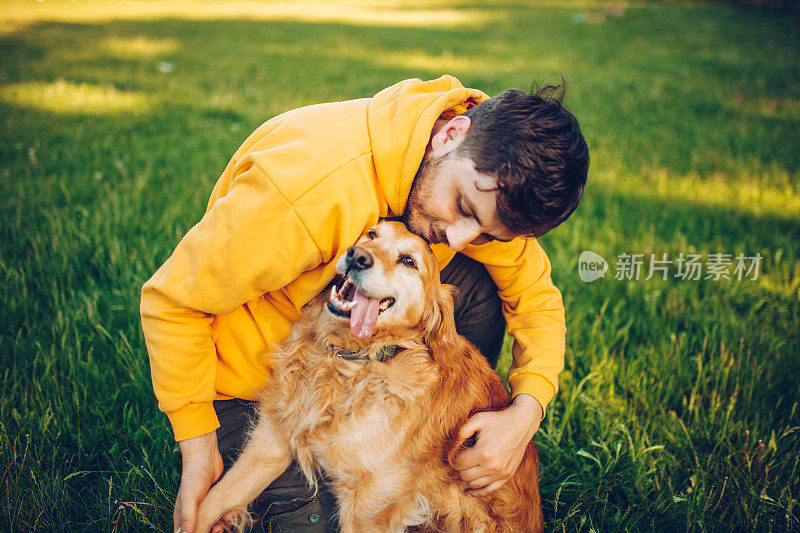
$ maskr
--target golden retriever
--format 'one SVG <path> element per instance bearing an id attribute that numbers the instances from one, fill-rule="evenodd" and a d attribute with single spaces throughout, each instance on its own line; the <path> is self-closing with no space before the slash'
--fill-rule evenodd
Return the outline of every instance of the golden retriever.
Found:
<path id="1" fill-rule="evenodd" d="M 397 222 L 382 222 L 366 233 L 335 264 L 342 279 L 306 306 L 302 317 L 274 357 L 273 377 L 262 394 L 258 420 L 238 460 L 206 496 L 198 510 L 198 532 L 206 532 L 221 519 L 226 526 L 241 529 L 246 522 L 246 506 L 296 459 L 311 486 L 316 486 L 316 474 L 324 470 L 339 506 L 339 522 L 342 533 L 363 532 L 437 531 L 452 532 L 538 532 L 542 527 L 536 446 L 531 442 L 515 475 L 503 487 L 483 497 L 467 494 L 450 460 L 465 443 L 456 441 L 460 426 L 475 412 L 502 409 L 509 405 L 509 396 L 499 377 L 475 348 L 455 331 L 451 294 L 440 283 L 437 262 L 426 243 Z"/>

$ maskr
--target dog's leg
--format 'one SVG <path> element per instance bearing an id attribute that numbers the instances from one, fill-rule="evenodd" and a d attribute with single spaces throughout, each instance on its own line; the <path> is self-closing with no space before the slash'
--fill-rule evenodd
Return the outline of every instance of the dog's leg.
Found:
<path id="1" fill-rule="evenodd" d="M 266 416 L 262 415 L 247 444 L 233 466 L 216 485 L 212 487 L 198 508 L 197 529 L 198 533 L 206 533 L 218 522 L 226 511 L 236 508 L 243 510 L 273 481 L 290 465 L 292 456 L 286 437 Z"/>
<path id="2" fill-rule="evenodd" d="M 407 525 L 417 523 L 425 520 L 427 513 L 422 509 L 427 507 L 427 502 L 421 502 L 415 494 L 401 493 L 394 487 L 384 487 L 382 483 L 363 479 L 357 489 L 345 490 L 333 490 L 339 504 L 339 524 L 341 533 L 403 533 L 407 531 Z"/>

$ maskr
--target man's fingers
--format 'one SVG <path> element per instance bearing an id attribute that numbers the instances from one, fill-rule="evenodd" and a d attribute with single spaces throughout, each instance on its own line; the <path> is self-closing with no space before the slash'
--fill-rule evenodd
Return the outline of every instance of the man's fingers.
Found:
<path id="1" fill-rule="evenodd" d="M 483 444 L 479 443 L 472 447 L 464 449 L 459 452 L 454 459 L 452 466 L 462 473 L 471 468 L 480 466 L 487 470 L 491 470 L 491 461 L 497 454 L 496 450 Z"/>
<path id="2" fill-rule="evenodd" d="M 490 475 L 489 471 L 481 465 L 477 465 L 458 472 L 461 479 L 463 483 L 470 483 L 482 478 Z M 474 488 L 479 488 L 477 487 L 471 487 Z"/>
<path id="3" fill-rule="evenodd" d="M 465 422 L 459 430 L 457 439 L 457 445 L 460 446 L 468 439 L 476 434 L 476 441 L 482 427 L 483 413 L 476 413 Z M 474 453 L 477 446 L 473 445 L 458 452 L 455 456 L 451 465 L 458 470 L 463 470 L 479 464 L 480 458 Z"/>
<path id="4" fill-rule="evenodd" d="M 181 500 L 181 506 L 180 525 L 182 533 L 193 533 L 196 525 L 196 513 L 199 501 L 199 498 L 194 494 L 188 494 L 184 491 L 180 491 L 184 494 Z"/>
<path id="5" fill-rule="evenodd" d="M 508 481 L 504 479 L 502 480 L 496 481 L 480 489 L 476 490 L 467 490 L 468 494 L 478 496 L 486 495 L 498 489 L 504 485 Z"/>
<path id="6" fill-rule="evenodd" d="M 179 447 L 181 451 L 182 467 L 181 481 L 174 514 L 174 521 L 183 533 L 193 533 L 196 528 L 197 508 L 214 480 L 218 479 L 222 473 L 223 469 L 222 459 L 218 449 L 218 444 L 215 430 L 203 435 L 179 441 Z"/>
<path id="7" fill-rule="evenodd" d="M 479 413 L 469 418 L 460 429 L 458 437 L 459 441 L 463 441 L 467 439 L 475 433 L 480 429 L 480 413 Z"/>
<path id="8" fill-rule="evenodd" d="M 473 491 L 482 489 L 497 480 L 491 476 L 485 475 L 471 481 L 466 481 L 461 484 L 466 490 L 467 488 L 471 494 Z"/>
<path id="9" fill-rule="evenodd" d="M 176 500 L 173 513 L 173 532 L 177 532 L 180 528 L 181 506 L 181 494 L 179 490 Z"/>
<path id="10" fill-rule="evenodd" d="M 181 519 L 180 532 L 183 533 L 194 533 L 195 523 L 194 517 L 190 518 L 182 515 Z"/>

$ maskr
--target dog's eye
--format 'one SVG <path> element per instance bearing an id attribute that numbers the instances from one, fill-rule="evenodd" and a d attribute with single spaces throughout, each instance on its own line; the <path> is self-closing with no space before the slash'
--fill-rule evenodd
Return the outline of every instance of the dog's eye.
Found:
<path id="1" fill-rule="evenodd" d="M 411 256 L 405 255 L 401 255 L 398 260 L 398 262 L 404 265 L 415 269 L 417 268 L 416 264 L 414 260 Z"/>
<path id="2" fill-rule="evenodd" d="M 373 230 L 371 230 L 367 232 L 367 237 L 368 235 L 369 239 L 373 239 L 377 238 L 377 233 Z"/>

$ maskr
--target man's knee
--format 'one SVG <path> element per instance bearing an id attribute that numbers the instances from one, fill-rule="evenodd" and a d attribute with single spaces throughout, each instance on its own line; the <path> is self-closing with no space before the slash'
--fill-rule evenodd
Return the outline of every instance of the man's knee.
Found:
<path id="1" fill-rule="evenodd" d="M 294 462 L 276 479 L 248 506 L 255 520 L 250 533 L 274 532 L 291 533 L 330 533 L 338 530 L 335 519 L 335 501 L 326 484 L 321 481 L 318 491 L 314 491 L 300 471 L 298 465 Z M 214 401 L 214 407 L 221 426 L 217 430 L 218 443 L 224 466 L 226 471 L 233 465 L 246 442 L 248 431 L 256 414 L 257 402 L 234 399 Z"/>

